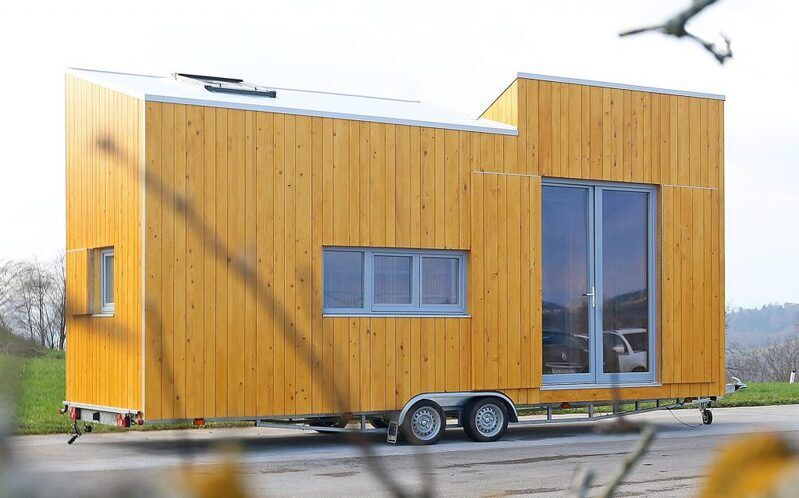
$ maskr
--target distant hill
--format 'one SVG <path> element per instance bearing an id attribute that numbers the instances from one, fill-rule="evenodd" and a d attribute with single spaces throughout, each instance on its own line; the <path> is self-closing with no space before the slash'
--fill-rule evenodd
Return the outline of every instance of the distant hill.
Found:
<path id="1" fill-rule="evenodd" d="M 13 356 L 30 357 L 34 357 L 50 355 L 47 349 L 40 346 L 31 341 L 16 335 L 0 325 L 0 352 L 9 354 Z"/>
<path id="2" fill-rule="evenodd" d="M 756 308 L 738 308 L 731 311 L 726 315 L 727 331 L 727 341 L 742 346 L 761 346 L 776 342 L 781 342 L 790 336 L 799 333 L 799 304 L 786 303 L 784 304 L 771 304 Z"/>

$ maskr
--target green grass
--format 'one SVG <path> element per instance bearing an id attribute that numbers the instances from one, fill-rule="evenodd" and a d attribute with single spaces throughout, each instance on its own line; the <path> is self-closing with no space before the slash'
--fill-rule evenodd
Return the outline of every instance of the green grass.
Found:
<path id="1" fill-rule="evenodd" d="M 717 407 L 759 406 L 770 405 L 799 404 L 799 384 L 793 384 L 773 382 L 767 383 L 753 383 L 749 384 L 747 389 L 740 390 L 724 397 L 716 403 Z"/>
<path id="2" fill-rule="evenodd" d="M 17 381 L 16 398 L 16 419 L 17 423 L 16 432 L 20 434 L 37 434 L 65 432 L 69 430 L 69 424 L 66 417 L 57 413 L 64 398 L 64 368 L 65 362 L 62 355 L 54 355 L 31 358 L 14 357 L 2 354 L 0 360 L 16 370 Z"/>

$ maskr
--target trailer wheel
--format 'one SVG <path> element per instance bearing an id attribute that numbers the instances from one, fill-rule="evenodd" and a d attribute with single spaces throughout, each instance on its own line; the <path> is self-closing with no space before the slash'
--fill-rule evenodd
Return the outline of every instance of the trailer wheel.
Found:
<path id="1" fill-rule="evenodd" d="M 713 416 L 711 411 L 706 409 L 702 411 L 702 421 L 704 425 L 711 425 L 713 421 Z"/>
<path id="2" fill-rule="evenodd" d="M 508 414 L 506 406 L 501 400 L 494 398 L 481 398 L 472 402 L 467 406 L 465 420 L 463 425 L 464 431 L 469 438 L 478 442 L 490 442 L 500 440 L 506 431 L 508 424 Z"/>
<path id="3" fill-rule="evenodd" d="M 444 412 L 438 404 L 429 400 L 422 400 L 415 404 L 408 412 L 404 420 L 400 429 L 403 437 L 408 443 L 416 445 L 429 445 L 434 444 L 439 440 L 445 429 L 446 425 L 446 420 Z"/>

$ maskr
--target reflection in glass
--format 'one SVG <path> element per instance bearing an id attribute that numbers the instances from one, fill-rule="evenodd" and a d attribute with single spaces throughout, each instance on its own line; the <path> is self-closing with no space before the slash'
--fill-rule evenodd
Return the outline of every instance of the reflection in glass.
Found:
<path id="1" fill-rule="evenodd" d="M 324 304 L 324 308 L 361 308 L 363 304 L 363 253 L 352 251 L 329 251 L 325 250 L 323 258 Z"/>
<path id="2" fill-rule="evenodd" d="M 424 257 L 422 260 L 422 304 L 456 305 L 459 301 L 459 260 L 456 258 L 434 258 Z"/>
<path id="3" fill-rule="evenodd" d="M 543 307 L 543 374 L 572 374 L 589 372 L 590 361 L 588 299 L 583 294 L 588 293 L 589 271 L 589 229 L 588 212 L 589 192 L 586 188 L 551 186 L 544 186 L 542 207 Z"/>
<path id="4" fill-rule="evenodd" d="M 602 200 L 602 269 L 603 321 L 603 367 L 605 373 L 645 372 L 649 370 L 648 359 L 648 317 L 648 194 L 643 192 L 604 190 Z"/>
<path id="5" fill-rule="evenodd" d="M 374 260 L 374 303 L 379 304 L 411 304 L 412 273 L 413 258 L 409 256 L 397 256 L 375 255 Z"/>

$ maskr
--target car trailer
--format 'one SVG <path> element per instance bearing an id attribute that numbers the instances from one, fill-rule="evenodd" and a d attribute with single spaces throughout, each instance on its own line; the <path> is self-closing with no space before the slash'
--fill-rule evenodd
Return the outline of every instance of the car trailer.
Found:
<path id="1" fill-rule="evenodd" d="M 462 428 L 468 437 L 477 442 L 491 442 L 501 439 L 510 425 L 525 426 L 591 422 L 663 410 L 670 410 L 692 406 L 700 410 L 703 425 L 710 425 L 713 421 L 711 407 L 718 397 L 649 399 L 584 402 L 569 402 L 518 406 L 502 392 L 431 393 L 418 395 L 408 401 L 401 411 L 369 413 L 344 413 L 337 416 L 313 416 L 297 417 L 224 419 L 224 421 L 253 422 L 256 427 L 317 431 L 323 433 L 384 433 L 388 443 L 406 442 L 415 445 L 434 445 L 448 428 Z M 92 423 L 130 427 L 132 423 L 143 425 L 140 414 L 127 410 L 110 411 L 105 407 L 65 405 L 60 413 L 68 413 L 73 423 L 73 432 L 67 444 L 71 444 L 84 432 L 91 432 Z M 519 411 L 545 411 L 545 418 L 526 419 Z M 570 409 L 585 409 L 585 415 L 561 414 L 555 412 Z M 728 386 L 729 393 L 747 386 L 739 381 Z M 206 419 L 193 419 L 194 425 L 205 425 Z M 611 407 L 609 412 L 599 411 L 604 407 Z M 82 432 L 78 422 L 85 423 Z"/>
<path id="2" fill-rule="evenodd" d="M 711 408 L 717 397 L 652 399 L 549 404 L 516 406 L 504 394 L 497 392 L 479 393 L 445 393 L 416 396 L 400 412 L 380 414 L 344 414 L 340 417 L 313 418 L 265 419 L 256 421 L 256 427 L 307 430 L 314 430 L 320 432 L 331 432 L 386 433 L 388 443 L 406 442 L 417 445 L 434 445 L 448 428 L 462 428 L 469 438 L 478 442 L 491 442 L 501 439 L 509 426 L 525 426 L 591 422 L 656 411 L 695 406 L 700 410 L 703 425 L 711 425 L 713 420 Z M 545 418 L 526 419 L 519 411 L 545 411 Z M 586 409 L 585 415 L 557 414 L 557 410 Z M 599 407 L 610 407 L 610 412 L 600 412 Z"/>

